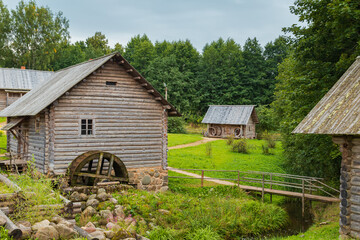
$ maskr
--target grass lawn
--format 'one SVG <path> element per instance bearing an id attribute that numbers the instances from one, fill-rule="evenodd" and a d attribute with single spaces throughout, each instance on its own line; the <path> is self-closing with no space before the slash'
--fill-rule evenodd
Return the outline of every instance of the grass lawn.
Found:
<path id="1" fill-rule="evenodd" d="M 262 144 L 266 144 L 264 140 L 254 140 L 247 140 L 249 147 L 249 153 L 245 154 L 241 153 L 231 152 L 231 146 L 226 145 L 226 140 L 218 140 L 209 143 L 187 148 L 169 150 L 168 159 L 169 166 L 177 168 L 207 169 L 228 170 L 253 171 L 258 171 L 280 173 L 284 173 L 282 166 L 282 149 L 280 141 L 276 143 L 276 148 L 272 149 L 273 153 L 272 155 L 264 155 L 262 152 Z M 211 155 L 207 155 L 207 149 L 211 146 Z M 224 173 L 217 173 L 224 176 Z"/>
<path id="2" fill-rule="evenodd" d="M 202 139 L 202 136 L 199 134 L 175 134 L 169 133 L 168 136 L 168 147 L 170 147 L 179 145 L 186 144 L 198 141 Z"/>

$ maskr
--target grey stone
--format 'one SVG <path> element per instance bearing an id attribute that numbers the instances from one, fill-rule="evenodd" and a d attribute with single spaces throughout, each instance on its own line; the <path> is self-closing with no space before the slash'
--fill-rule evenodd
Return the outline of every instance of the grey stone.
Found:
<path id="1" fill-rule="evenodd" d="M 119 218 L 123 219 L 125 218 L 125 214 L 122 206 L 117 206 L 114 211 L 114 215 L 118 217 Z"/>
<path id="2" fill-rule="evenodd" d="M 163 214 L 166 215 L 170 214 L 170 211 L 163 209 L 159 209 L 158 212 Z"/>
<path id="3" fill-rule="evenodd" d="M 55 228 L 56 227 L 50 226 L 44 226 L 46 227 L 39 228 L 34 236 L 37 240 L 58 240 L 59 238 L 59 234 Z"/>
<path id="4" fill-rule="evenodd" d="M 88 199 L 88 200 L 95 199 L 96 199 L 96 194 L 93 194 L 89 196 Z"/>
<path id="5" fill-rule="evenodd" d="M 31 227 L 31 223 L 29 221 L 21 220 L 17 222 L 16 221 L 16 225 L 18 225 L 19 227 L 20 224 L 26 227 L 32 228 Z"/>
<path id="6" fill-rule="evenodd" d="M 158 178 L 160 175 L 159 171 L 158 173 L 157 171 L 154 175 L 154 177 Z"/>
<path id="7" fill-rule="evenodd" d="M 104 193 L 106 193 L 106 190 L 103 188 L 99 188 L 97 192 L 97 194 Z"/>
<path id="8" fill-rule="evenodd" d="M 97 194 L 96 198 L 101 202 L 103 202 L 109 199 L 109 195 L 103 192 L 98 194 Z"/>
<path id="9" fill-rule="evenodd" d="M 96 211 L 93 207 L 89 206 L 82 212 L 82 213 L 81 215 L 85 217 L 91 217 L 96 214 Z"/>
<path id="10" fill-rule="evenodd" d="M 33 231 L 37 231 L 41 228 L 42 228 L 46 227 L 50 225 L 50 221 L 46 220 L 43 220 L 43 221 L 35 223 L 35 224 L 31 227 Z"/>
<path id="11" fill-rule="evenodd" d="M 94 208 L 95 208 L 99 205 L 99 201 L 96 199 L 91 199 L 86 202 L 86 206 L 90 206 Z"/>
<path id="12" fill-rule="evenodd" d="M 168 186 L 164 186 L 160 188 L 160 192 L 164 192 L 168 191 L 169 187 Z"/>
<path id="13" fill-rule="evenodd" d="M 100 218 L 99 222 L 101 225 L 105 225 L 109 222 L 113 220 L 113 216 L 110 210 L 102 210 L 98 213 L 100 214 Z"/>
<path id="14" fill-rule="evenodd" d="M 106 240 L 106 238 L 105 234 L 101 231 L 96 231 L 90 234 L 93 238 L 98 238 L 100 240 Z"/>
<path id="15" fill-rule="evenodd" d="M 144 178 L 142 180 L 142 184 L 145 185 L 149 185 L 151 182 L 151 177 L 147 175 L 148 176 L 144 176 Z"/>
<path id="16" fill-rule="evenodd" d="M 63 220 L 65 220 L 59 216 L 55 216 L 51 219 L 51 223 L 52 222 L 56 224 L 60 224 L 58 223 L 61 222 Z"/>
<path id="17" fill-rule="evenodd" d="M 113 204 L 115 205 L 118 204 L 118 200 L 117 200 L 114 198 L 110 198 L 109 201 Z"/>
<path id="18" fill-rule="evenodd" d="M 70 200 L 73 202 L 77 202 L 81 201 L 80 198 L 80 194 L 76 191 L 74 192 L 70 195 Z"/>
<path id="19" fill-rule="evenodd" d="M 106 237 L 107 238 L 112 239 L 115 235 L 116 234 L 112 231 L 104 231 L 104 233 Z"/>
<path id="20" fill-rule="evenodd" d="M 57 225 L 56 224 L 55 228 L 59 234 L 59 237 L 62 239 L 70 239 L 74 238 L 77 234 L 74 229 L 69 227 L 62 223 L 61 223 Z"/>
<path id="21" fill-rule="evenodd" d="M 4 226 L 6 224 L 6 220 L 7 221 L 5 217 L 0 216 L 0 226 Z"/>
<path id="22" fill-rule="evenodd" d="M 82 193 L 79 195 L 80 201 L 87 201 L 88 197 L 85 193 Z"/>
<path id="23" fill-rule="evenodd" d="M 139 240 L 151 240 L 147 238 L 140 235 L 136 234 L 136 239 Z"/>

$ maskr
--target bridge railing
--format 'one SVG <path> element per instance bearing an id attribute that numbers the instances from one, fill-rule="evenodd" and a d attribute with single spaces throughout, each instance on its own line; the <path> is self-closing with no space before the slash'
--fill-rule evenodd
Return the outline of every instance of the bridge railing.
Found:
<path id="1" fill-rule="evenodd" d="M 277 173 L 254 171 L 226 170 L 198 169 L 178 169 L 176 170 L 189 171 L 195 173 L 199 172 L 202 174 L 198 177 L 192 176 L 169 176 L 169 178 L 188 179 L 201 179 L 201 187 L 205 186 L 204 185 L 204 180 L 217 180 L 230 181 L 240 186 L 240 183 L 248 183 L 251 185 L 259 185 L 262 189 L 262 197 L 264 199 L 265 189 L 278 189 L 295 192 L 300 192 L 304 195 L 308 193 L 309 194 L 313 194 L 324 195 L 336 198 L 340 192 L 336 189 L 324 183 L 322 178 L 305 176 L 288 174 L 282 173 Z M 232 173 L 231 175 L 235 177 L 219 177 L 205 176 L 205 172 L 217 172 Z M 271 201 L 272 199 L 272 195 L 270 195 Z"/>

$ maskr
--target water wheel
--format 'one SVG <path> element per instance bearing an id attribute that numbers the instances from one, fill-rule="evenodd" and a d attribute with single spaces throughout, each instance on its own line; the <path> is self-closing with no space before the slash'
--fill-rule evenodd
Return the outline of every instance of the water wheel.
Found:
<path id="1" fill-rule="evenodd" d="M 234 131 L 234 136 L 237 137 L 237 138 L 242 136 L 243 134 L 243 132 L 241 128 L 236 128 Z"/>
<path id="2" fill-rule="evenodd" d="M 208 131 L 209 135 L 211 136 L 215 136 L 216 134 L 216 129 L 212 127 L 210 127 Z"/>
<path id="3" fill-rule="evenodd" d="M 125 166 L 121 160 L 113 154 L 107 152 L 97 151 L 89 151 L 79 156 L 71 163 L 69 167 L 70 183 L 72 186 L 77 185 L 85 185 L 90 186 L 95 185 L 99 182 L 106 181 L 111 181 L 128 182 L 128 174 Z"/>

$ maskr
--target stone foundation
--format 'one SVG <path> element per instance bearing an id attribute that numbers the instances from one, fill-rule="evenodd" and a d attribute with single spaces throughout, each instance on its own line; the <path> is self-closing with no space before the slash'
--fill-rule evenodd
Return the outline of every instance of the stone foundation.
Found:
<path id="1" fill-rule="evenodd" d="M 340 150 L 342 153 L 342 157 L 340 181 L 340 222 L 340 231 L 341 237 L 345 239 L 350 236 L 354 238 L 360 238 L 360 137 L 346 136 L 332 137 L 335 143 L 340 145 Z"/>
<path id="2" fill-rule="evenodd" d="M 168 182 L 168 172 L 167 170 L 163 170 L 162 167 L 155 167 L 151 168 L 128 168 L 129 184 L 135 185 L 139 189 L 151 191 L 167 190 Z"/>

